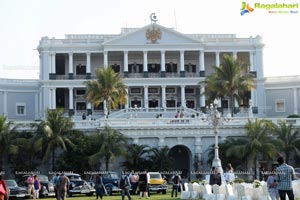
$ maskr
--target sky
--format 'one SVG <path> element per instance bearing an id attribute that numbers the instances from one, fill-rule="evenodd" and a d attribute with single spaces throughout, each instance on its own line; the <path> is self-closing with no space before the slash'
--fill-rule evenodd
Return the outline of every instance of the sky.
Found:
<path id="1" fill-rule="evenodd" d="M 189 34 L 196 33 L 227 34 L 235 34 L 239 37 L 247 37 L 261 35 L 265 46 L 263 51 L 264 77 L 300 75 L 300 53 L 299 49 L 300 43 L 300 0 L 244 0 L 255 11 L 240 15 L 243 0 L 230 0 L 226 1 L 218 0 L 0 0 L 0 78 L 37 79 L 38 75 L 39 55 L 36 49 L 40 40 L 44 36 L 59 38 L 64 38 L 65 34 L 119 34 L 122 27 L 128 27 L 138 28 L 150 24 L 150 14 L 155 12 L 160 25 L 173 28 L 179 32 Z M 270 13 L 265 9 L 254 7 L 259 4 L 297 4 L 299 8 L 289 9 L 270 9 L 278 13 Z M 297 13 L 279 13 L 279 11 L 289 11 L 291 10 Z"/>

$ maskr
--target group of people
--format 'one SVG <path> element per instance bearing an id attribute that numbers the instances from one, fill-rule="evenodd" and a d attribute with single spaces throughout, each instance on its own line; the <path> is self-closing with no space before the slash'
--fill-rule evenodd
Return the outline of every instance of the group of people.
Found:
<path id="1" fill-rule="evenodd" d="M 38 175 L 31 174 L 27 179 L 26 182 L 28 186 L 28 192 L 33 198 L 34 199 L 39 199 L 39 194 L 41 189 L 41 185 L 39 179 L 38 180 Z"/>
<path id="2" fill-rule="evenodd" d="M 262 180 L 266 181 L 268 189 L 269 194 L 272 200 L 276 200 L 280 197 L 280 200 L 285 200 L 287 195 L 289 199 L 290 200 L 294 200 L 294 195 L 293 191 L 292 180 L 295 180 L 295 175 L 294 168 L 286 163 L 283 157 L 281 155 L 277 160 L 279 166 L 277 167 L 273 166 L 270 172 L 264 172 L 263 175 L 268 175 L 266 176 L 261 176 L 267 178 L 263 179 L 262 177 Z M 222 180 L 221 175 L 218 171 L 218 168 L 214 167 L 212 168 L 212 172 L 210 175 L 209 184 L 211 185 L 218 184 L 216 185 L 220 185 L 222 184 Z M 226 169 L 226 171 L 224 174 L 224 178 L 226 182 L 226 183 L 230 183 L 234 181 L 235 177 L 232 166 L 229 164 Z"/>

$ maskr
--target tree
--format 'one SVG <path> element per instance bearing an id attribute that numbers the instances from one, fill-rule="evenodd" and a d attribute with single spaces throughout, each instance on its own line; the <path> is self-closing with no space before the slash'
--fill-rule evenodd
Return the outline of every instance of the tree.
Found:
<path id="1" fill-rule="evenodd" d="M 169 150 L 170 150 L 168 146 L 163 146 L 165 147 L 157 148 L 155 147 L 151 149 L 151 152 L 149 157 L 151 165 L 151 169 L 149 166 L 149 170 L 156 171 L 168 171 L 168 169 L 170 169 L 172 162 L 169 155 Z"/>
<path id="2" fill-rule="evenodd" d="M 85 83 L 87 87 L 86 100 L 98 106 L 103 102 L 106 118 L 112 107 L 113 108 L 116 109 L 120 104 L 122 105 L 126 104 L 127 100 L 127 94 L 126 87 L 123 83 L 123 81 L 119 74 L 120 73 L 115 73 L 113 69 L 110 67 L 106 68 L 98 68 L 96 71 L 97 80 L 92 80 Z"/>
<path id="3" fill-rule="evenodd" d="M 200 84 L 205 84 L 206 89 L 204 94 L 208 96 L 208 100 L 211 102 L 217 98 L 222 98 L 229 97 L 230 103 L 231 113 L 233 117 L 234 109 L 234 100 L 239 101 L 244 94 L 248 91 L 255 88 L 254 80 L 253 75 L 247 72 L 247 70 L 239 61 L 228 55 L 225 55 L 222 60 L 220 67 L 212 66 L 215 73 L 213 73 L 207 76 L 204 81 L 201 81 Z"/>
<path id="4" fill-rule="evenodd" d="M 0 166 L 2 170 L 4 170 L 6 166 L 6 163 L 8 159 L 8 155 L 11 154 L 16 154 L 18 151 L 18 146 L 14 143 L 16 139 L 14 133 L 16 130 L 18 126 L 15 126 L 12 122 L 8 121 L 7 122 L 7 118 L 0 115 L 0 152 L 1 158 L 0 162 L 1 162 Z"/>
<path id="5" fill-rule="evenodd" d="M 287 164 L 288 162 L 291 154 L 295 153 L 299 156 L 300 156 L 300 152 L 298 146 L 299 148 L 300 142 L 300 134 L 299 129 L 294 129 L 293 125 L 291 124 L 289 124 L 285 121 L 280 121 L 279 124 L 279 126 L 275 126 L 274 131 L 277 136 L 277 138 L 279 142 L 280 151 L 284 152 L 286 159 Z"/>
<path id="6" fill-rule="evenodd" d="M 256 165 L 259 154 L 265 159 L 271 159 L 274 155 L 279 154 L 278 150 L 275 148 L 278 144 L 275 139 L 270 136 L 273 127 L 273 123 L 267 120 L 262 120 L 256 119 L 253 123 L 250 119 L 245 126 L 247 132 L 247 136 L 244 141 L 240 144 L 233 146 L 226 152 L 226 155 L 230 156 L 234 155 L 240 158 L 247 158 L 248 163 L 248 168 L 255 168 L 255 178 L 256 176 Z"/>
<path id="7" fill-rule="evenodd" d="M 105 160 L 106 171 L 110 170 L 109 169 L 109 161 L 113 158 L 117 157 L 124 154 L 126 145 L 127 145 L 127 138 L 123 134 L 118 131 L 112 129 L 108 126 L 106 126 L 103 131 L 102 130 L 98 138 L 100 139 L 100 143 L 99 147 L 100 147 L 96 153 L 90 156 L 90 162 L 91 164 L 96 163 L 99 159 L 104 158 Z"/>
<path id="8" fill-rule="evenodd" d="M 128 143 L 127 148 L 125 155 L 125 160 L 122 165 L 127 169 L 130 170 L 138 171 L 143 170 L 148 167 L 144 165 L 147 159 L 148 155 L 148 154 L 150 151 L 150 149 L 148 145 L 129 144 Z"/>
<path id="9" fill-rule="evenodd" d="M 43 162 L 47 160 L 52 153 L 51 161 L 52 159 L 52 170 L 55 170 L 55 164 L 56 150 L 60 147 L 63 151 L 67 151 L 67 146 L 74 147 L 74 145 L 70 139 L 69 140 L 69 135 L 73 127 L 73 123 L 70 118 L 63 117 L 63 109 L 59 109 L 53 110 L 48 109 L 46 112 L 46 120 L 41 122 L 38 126 L 35 145 L 35 150 L 42 150 Z"/>

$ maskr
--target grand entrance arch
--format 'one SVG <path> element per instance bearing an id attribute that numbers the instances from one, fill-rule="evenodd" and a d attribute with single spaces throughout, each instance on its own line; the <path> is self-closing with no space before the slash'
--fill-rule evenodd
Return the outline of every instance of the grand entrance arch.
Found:
<path id="1" fill-rule="evenodd" d="M 190 176 L 190 168 L 191 156 L 192 154 L 190 150 L 186 146 L 182 145 L 176 145 L 169 150 L 169 155 L 170 159 L 172 162 L 172 170 L 175 171 L 180 171 L 182 172 L 181 177 L 184 178 L 189 178 Z"/>

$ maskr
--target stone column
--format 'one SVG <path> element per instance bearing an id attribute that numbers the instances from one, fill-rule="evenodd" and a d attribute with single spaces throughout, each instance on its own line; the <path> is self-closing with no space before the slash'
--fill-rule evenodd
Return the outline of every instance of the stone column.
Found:
<path id="1" fill-rule="evenodd" d="M 200 170 L 201 163 L 202 157 L 202 138 L 200 137 L 196 137 L 195 140 L 195 154 L 193 160 L 197 155 L 198 160 L 196 168 L 194 170 L 196 171 Z"/>
<path id="2" fill-rule="evenodd" d="M 69 114 L 70 116 L 74 115 L 74 111 L 76 110 L 74 110 L 73 99 L 73 88 L 69 88 Z"/>
<path id="3" fill-rule="evenodd" d="M 106 51 L 103 52 L 104 56 L 104 68 L 107 68 L 108 66 L 108 52 Z"/>
<path id="4" fill-rule="evenodd" d="M 181 104 L 183 108 L 186 108 L 186 104 L 185 93 L 185 85 L 181 85 Z"/>
<path id="5" fill-rule="evenodd" d="M 128 77 L 128 51 L 124 51 L 124 77 Z"/>
<path id="6" fill-rule="evenodd" d="M 184 61 L 184 51 L 180 51 L 180 77 L 185 77 Z"/>
<path id="7" fill-rule="evenodd" d="M 56 72 L 56 54 L 54 51 L 52 54 L 52 63 L 51 61 L 52 69 L 52 74 L 54 74 L 55 76 Z"/>
<path id="8" fill-rule="evenodd" d="M 216 59 L 215 57 L 216 61 L 216 66 L 219 67 L 220 65 L 220 54 L 217 50 L 216 53 Z"/>
<path id="9" fill-rule="evenodd" d="M 162 90 L 162 106 L 165 111 L 166 111 L 166 107 L 167 109 L 166 104 L 166 86 L 164 85 L 161 86 Z"/>
<path id="10" fill-rule="evenodd" d="M 199 56 L 199 76 L 201 77 L 205 77 L 205 67 L 204 54 L 204 50 L 201 50 Z"/>
<path id="11" fill-rule="evenodd" d="M 233 51 L 233 57 L 236 61 L 237 57 L 237 52 L 235 51 Z"/>
<path id="12" fill-rule="evenodd" d="M 147 111 L 148 109 L 148 86 L 144 86 L 144 106 L 146 109 Z"/>
<path id="13" fill-rule="evenodd" d="M 165 77 L 166 76 L 165 72 L 166 74 L 165 63 L 165 51 L 161 51 L 161 77 Z"/>
<path id="14" fill-rule="evenodd" d="M 126 90 L 126 102 L 125 107 L 126 111 L 128 111 L 129 105 L 129 100 L 130 102 L 129 97 L 129 91 L 128 93 L 129 89 L 129 88 L 124 89 Z"/>
<path id="15" fill-rule="evenodd" d="M 143 54 L 143 67 L 144 77 L 148 77 L 148 66 L 147 55 L 147 51 L 144 51 Z"/>
<path id="16" fill-rule="evenodd" d="M 86 74 L 86 79 L 91 79 L 91 54 L 92 53 L 88 52 L 86 54 L 87 59 Z"/>
<path id="17" fill-rule="evenodd" d="M 252 51 L 249 52 L 249 56 L 250 62 L 249 61 L 250 65 L 250 70 L 251 72 L 254 71 L 254 54 L 253 56 L 254 52 Z"/>
<path id="18" fill-rule="evenodd" d="M 73 54 L 71 51 L 69 54 L 69 68 L 68 79 L 73 79 L 74 78 L 73 75 L 74 77 L 73 68 Z"/>
<path id="19" fill-rule="evenodd" d="M 40 119 L 43 115 L 42 114 L 42 93 L 43 92 L 39 91 L 39 117 Z"/>
<path id="20" fill-rule="evenodd" d="M 205 92 L 205 86 L 204 85 L 200 85 L 200 106 L 201 109 L 205 109 L 205 95 L 201 95 L 201 94 Z"/>
<path id="21" fill-rule="evenodd" d="M 293 88 L 293 95 L 294 99 L 293 97 L 294 101 L 294 114 L 298 115 L 299 114 L 298 111 L 298 103 L 297 92 L 297 88 Z"/>

